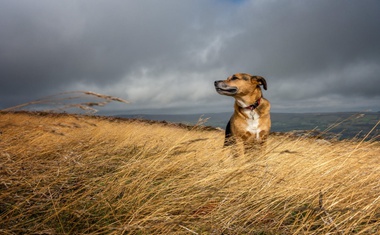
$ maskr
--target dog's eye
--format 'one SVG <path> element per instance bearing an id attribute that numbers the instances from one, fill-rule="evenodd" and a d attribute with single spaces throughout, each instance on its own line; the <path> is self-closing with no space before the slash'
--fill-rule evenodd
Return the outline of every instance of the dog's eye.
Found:
<path id="1" fill-rule="evenodd" d="M 233 80 L 238 80 L 238 77 L 234 76 L 230 79 Z"/>

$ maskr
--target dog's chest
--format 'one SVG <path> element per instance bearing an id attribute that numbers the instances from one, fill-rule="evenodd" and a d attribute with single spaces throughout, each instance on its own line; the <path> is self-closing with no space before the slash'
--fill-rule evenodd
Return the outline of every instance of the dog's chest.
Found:
<path id="1" fill-rule="evenodd" d="M 251 132 L 249 133 L 258 135 L 260 131 L 259 126 L 259 119 L 260 117 L 258 113 L 253 110 L 245 110 L 244 112 L 248 117 L 246 120 L 246 131 Z"/>

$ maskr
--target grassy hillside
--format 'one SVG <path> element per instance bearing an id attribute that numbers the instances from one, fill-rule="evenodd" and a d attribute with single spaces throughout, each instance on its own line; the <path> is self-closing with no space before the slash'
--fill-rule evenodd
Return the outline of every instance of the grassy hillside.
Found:
<path id="1" fill-rule="evenodd" d="M 0 233 L 5 234 L 380 234 L 380 143 L 354 141 L 328 142 L 320 139 L 270 135 L 266 152 L 260 155 L 252 154 L 235 158 L 230 156 L 231 149 L 222 149 L 223 135 L 222 131 L 185 128 L 165 124 L 98 117 L 33 113 L 12 113 L 2 112 L 0 118 Z"/>

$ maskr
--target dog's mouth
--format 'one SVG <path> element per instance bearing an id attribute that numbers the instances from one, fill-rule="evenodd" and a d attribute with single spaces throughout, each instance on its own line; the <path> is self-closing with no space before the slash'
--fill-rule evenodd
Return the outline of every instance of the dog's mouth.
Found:
<path id="1" fill-rule="evenodd" d="M 216 87 L 216 91 L 220 94 L 225 95 L 234 95 L 236 94 L 238 90 L 237 87 L 228 87 L 224 88 Z"/>
<path id="2" fill-rule="evenodd" d="M 228 86 L 224 81 L 220 80 L 219 81 L 215 81 L 214 84 L 216 90 L 219 94 L 224 95 L 232 96 L 238 93 L 238 88 L 234 86 Z"/>

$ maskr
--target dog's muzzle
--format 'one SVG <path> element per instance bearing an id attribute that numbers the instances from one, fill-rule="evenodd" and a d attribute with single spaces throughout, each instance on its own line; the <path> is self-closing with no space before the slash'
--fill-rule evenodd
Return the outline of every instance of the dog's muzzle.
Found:
<path id="1" fill-rule="evenodd" d="M 224 95 L 230 95 L 228 96 L 234 95 L 236 94 L 238 90 L 237 87 L 225 85 L 224 81 L 220 80 L 221 81 L 215 81 L 214 84 L 216 90 L 219 94 Z"/>

